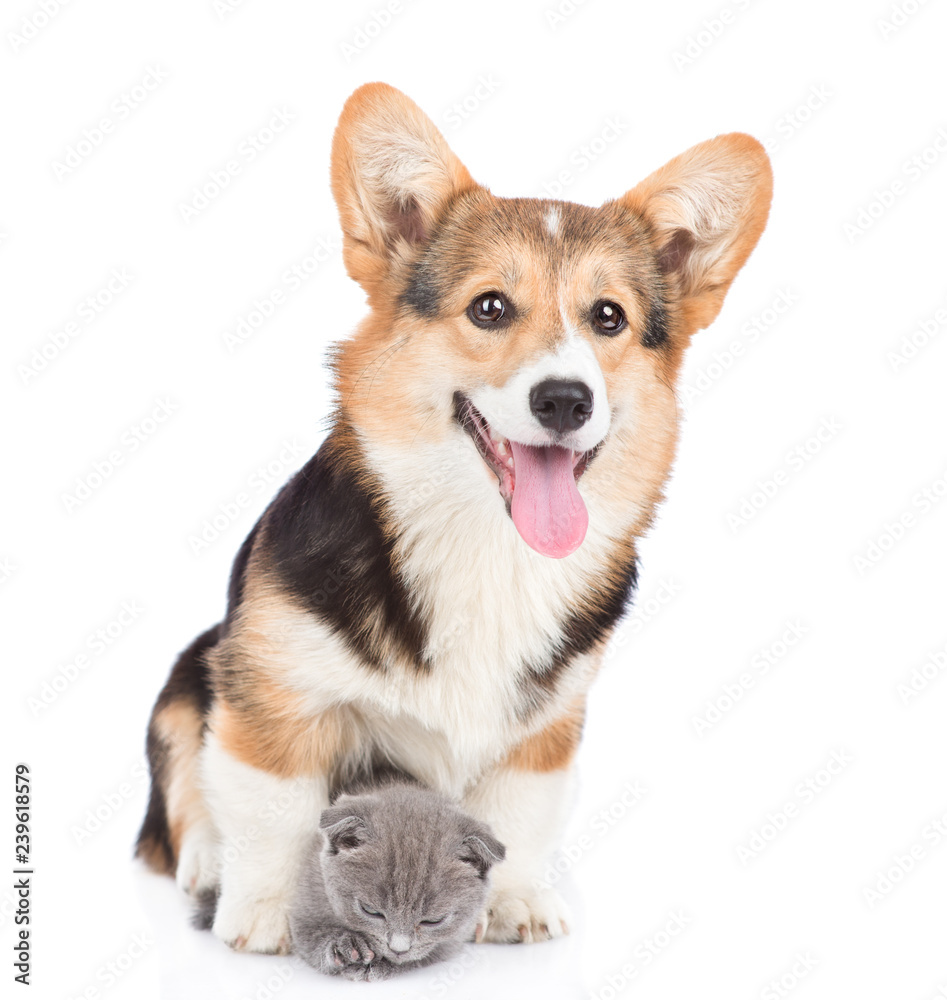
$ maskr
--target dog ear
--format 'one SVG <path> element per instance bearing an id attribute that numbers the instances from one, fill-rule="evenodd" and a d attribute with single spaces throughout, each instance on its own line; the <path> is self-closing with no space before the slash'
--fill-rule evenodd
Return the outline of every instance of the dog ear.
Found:
<path id="1" fill-rule="evenodd" d="M 358 88 L 345 103 L 332 143 L 332 189 L 338 207 L 344 236 L 344 258 L 348 273 L 368 291 L 388 274 L 394 260 L 406 257 L 431 235 L 440 212 L 456 194 L 476 186 L 465 167 L 450 149 L 438 129 L 413 101 L 388 84 L 372 83 Z"/>
<path id="2" fill-rule="evenodd" d="M 685 332 L 689 334 L 708 325 L 717 316 L 729 286 L 755 246 L 765 226 L 772 195 L 772 172 L 769 159 L 760 143 L 748 134 L 730 133 L 696 145 L 650 175 L 620 199 L 625 206 L 644 216 L 655 229 L 658 263 L 672 289 L 678 292 Z"/>

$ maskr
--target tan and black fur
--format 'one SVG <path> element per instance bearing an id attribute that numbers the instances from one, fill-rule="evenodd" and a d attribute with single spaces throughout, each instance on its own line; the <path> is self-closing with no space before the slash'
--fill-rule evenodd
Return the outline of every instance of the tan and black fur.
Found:
<path id="1" fill-rule="evenodd" d="M 763 232 L 771 194 L 770 166 L 758 142 L 737 133 L 701 143 L 601 209 L 539 199 L 499 199 L 474 182 L 427 117 L 394 88 L 372 83 L 356 91 L 343 110 L 333 149 L 333 188 L 343 225 L 346 269 L 368 292 L 369 315 L 333 356 L 336 413 L 325 444 L 274 500 L 241 548 L 233 570 L 226 619 L 183 652 L 155 706 L 147 738 L 154 785 L 137 852 L 153 869 L 174 874 L 188 891 L 223 888 L 215 932 L 235 947 L 269 952 L 289 948 L 282 895 L 265 896 L 263 854 L 222 866 L 213 860 L 254 814 L 235 788 L 292 789 L 299 796 L 298 830 L 353 775 L 389 764 L 454 797 L 491 824 L 509 847 L 480 936 L 490 940 L 538 940 L 567 930 L 562 902 L 536 888 L 533 875 L 549 847 L 548 832 L 530 827 L 528 808 L 547 826 L 559 822 L 571 764 L 583 728 L 585 696 L 605 644 L 634 593 L 637 539 L 649 527 L 673 461 L 678 425 L 675 385 L 689 337 L 716 317 L 728 287 Z M 552 560 L 530 550 L 516 532 L 495 471 L 471 438 L 470 412 L 506 414 L 519 382 L 548 363 L 554 373 L 581 369 L 594 375 L 601 438 L 557 437 L 577 455 L 577 485 L 589 513 L 588 535 L 574 554 Z M 468 319 L 471 301 L 495 289 L 510 307 L 495 329 L 483 330 Z M 589 310 L 602 301 L 620 304 L 627 323 L 618 336 L 602 336 L 589 325 Z M 296 834 L 285 825 L 266 832 L 268 847 L 292 855 Z M 292 859 L 266 878 L 291 885 Z"/>

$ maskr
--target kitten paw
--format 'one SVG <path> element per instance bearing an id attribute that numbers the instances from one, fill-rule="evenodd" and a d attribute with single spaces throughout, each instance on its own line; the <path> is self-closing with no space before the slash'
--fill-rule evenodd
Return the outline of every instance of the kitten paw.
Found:
<path id="1" fill-rule="evenodd" d="M 570 916 L 566 904 L 554 890 L 524 887 L 496 889 L 491 894 L 487 907 L 479 918 L 475 938 L 476 942 L 517 943 L 533 943 L 569 934 L 568 922 Z"/>
<path id="2" fill-rule="evenodd" d="M 366 938 L 355 932 L 342 930 L 326 937 L 323 947 L 322 971 L 354 981 L 374 981 L 387 978 L 391 975 L 393 970 L 390 963 L 383 959 L 376 959 L 375 951 Z"/>
<path id="3" fill-rule="evenodd" d="M 235 950 L 269 954 L 288 954 L 291 947 L 291 940 L 286 902 L 281 898 L 233 900 L 232 894 L 225 893 L 219 898 L 212 933 Z"/>
<path id="4" fill-rule="evenodd" d="M 392 963 L 385 959 L 377 959 L 364 966 L 349 965 L 341 973 L 343 977 L 352 981 L 359 981 L 372 982 L 384 980 L 390 978 L 394 973 L 396 966 Z"/>
<path id="5" fill-rule="evenodd" d="M 374 951 L 365 938 L 358 934 L 347 930 L 341 930 L 327 936 L 323 942 L 325 971 L 334 973 L 339 972 L 351 965 L 363 966 L 368 964 L 375 956 Z"/>

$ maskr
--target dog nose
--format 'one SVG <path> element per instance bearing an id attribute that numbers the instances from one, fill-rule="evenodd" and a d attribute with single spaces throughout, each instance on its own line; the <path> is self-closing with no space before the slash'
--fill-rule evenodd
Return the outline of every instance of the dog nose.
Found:
<path id="1" fill-rule="evenodd" d="M 531 411 L 543 427 L 560 432 L 574 431 L 583 425 L 591 416 L 593 408 L 593 395 L 589 387 L 581 381 L 571 380 L 547 379 L 532 387 L 529 398 Z"/>

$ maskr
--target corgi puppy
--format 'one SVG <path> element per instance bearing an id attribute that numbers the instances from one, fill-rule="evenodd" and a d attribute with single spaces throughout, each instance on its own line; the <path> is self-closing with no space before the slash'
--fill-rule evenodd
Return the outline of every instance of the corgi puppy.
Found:
<path id="1" fill-rule="evenodd" d="M 715 319 L 729 286 L 762 234 L 771 200 L 771 167 L 760 143 L 745 134 L 723 135 L 693 147 L 599 209 L 548 199 L 495 197 L 473 180 L 430 119 L 400 91 L 376 82 L 357 89 L 344 107 L 332 145 L 332 187 L 342 222 L 346 270 L 367 292 L 369 313 L 332 359 L 337 404 L 330 432 L 316 455 L 283 487 L 243 544 L 234 562 L 226 617 L 183 651 L 154 707 L 147 738 L 153 788 L 136 851 L 153 870 L 173 874 L 188 893 L 219 893 L 213 932 L 235 949 L 274 953 L 290 949 L 289 910 L 302 860 L 321 813 L 345 784 L 381 767 L 396 769 L 451 797 L 490 826 L 508 850 L 494 877 L 476 939 L 499 942 L 537 941 L 567 933 L 567 909 L 541 876 L 562 824 L 590 686 L 605 646 L 636 586 L 636 540 L 651 523 L 672 463 L 678 431 L 675 385 L 689 337 Z"/>

